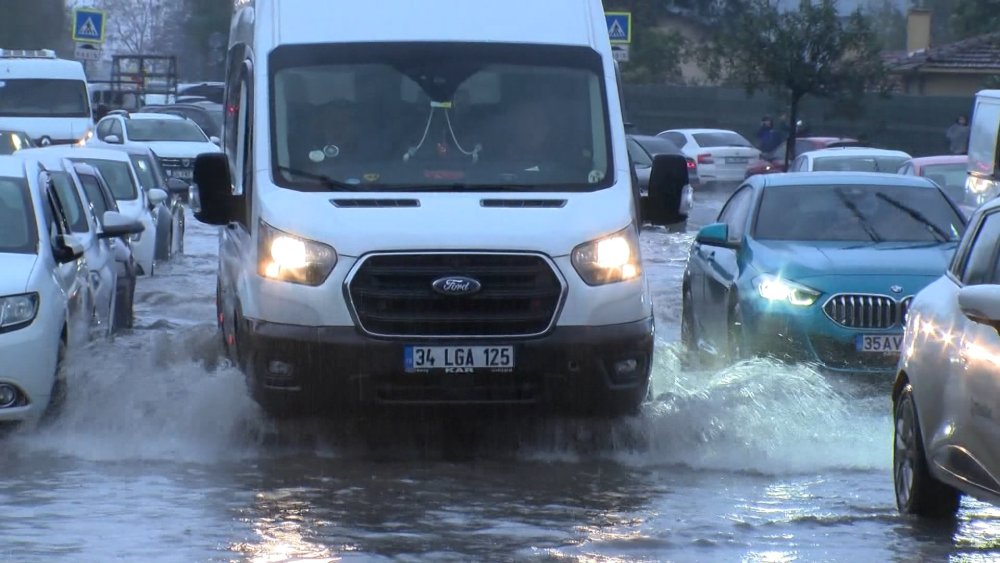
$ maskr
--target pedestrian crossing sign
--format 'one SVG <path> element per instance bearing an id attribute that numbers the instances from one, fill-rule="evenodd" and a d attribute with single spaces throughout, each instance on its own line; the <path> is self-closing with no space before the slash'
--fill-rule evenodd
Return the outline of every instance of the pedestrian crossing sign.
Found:
<path id="1" fill-rule="evenodd" d="M 631 24 L 632 16 L 631 12 L 605 12 L 610 42 L 613 44 L 631 44 Z"/>
<path id="2" fill-rule="evenodd" d="M 106 19 L 104 11 L 88 8 L 84 9 L 82 8 L 74 11 L 72 39 L 77 42 L 92 43 L 103 43 L 105 40 L 105 27 Z"/>

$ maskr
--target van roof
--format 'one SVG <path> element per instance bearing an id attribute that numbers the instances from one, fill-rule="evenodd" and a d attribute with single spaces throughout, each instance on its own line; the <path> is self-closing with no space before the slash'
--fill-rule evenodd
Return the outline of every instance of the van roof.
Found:
<path id="1" fill-rule="evenodd" d="M 606 25 L 601 0 L 504 0 L 502 10 L 492 3 L 469 0 L 440 0 L 416 2 L 399 2 L 395 0 L 370 0 L 363 2 L 331 2 L 327 0 L 301 0 L 294 2 L 275 0 L 256 0 L 256 12 L 260 14 L 267 3 L 273 11 L 277 44 L 303 44 L 341 42 L 410 42 L 430 41 L 451 42 L 501 42 L 588 46 L 601 45 L 607 42 Z M 604 31 L 603 38 L 594 34 L 598 30 Z"/>
<path id="2" fill-rule="evenodd" d="M 50 79 L 64 79 L 87 80 L 82 64 L 77 61 L 48 58 L 0 58 L 0 80 L 7 79 L 27 78 Z"/>
<path id="3" fill-rule="evenodd" d="M 1000 90 L 995 89 L 993 90 L 982 90 L 977 93 L 977 97 L 982 97 L 995 98 L 1000 99 Z"/>

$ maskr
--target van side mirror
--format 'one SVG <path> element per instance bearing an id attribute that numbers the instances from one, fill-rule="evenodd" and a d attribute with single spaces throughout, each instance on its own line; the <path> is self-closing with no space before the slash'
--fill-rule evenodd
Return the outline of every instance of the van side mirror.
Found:
<path id="1" fill-rule="evenodd" d="M 191 197 L 190 203 L 196 219 L 209 225 L 226 225 L 240 218 L 243 196 L 235 194 L 227 156 L 221 153 L 201 153 L 195 160 L 193 180 L 190 191 Z"/>
<path id="2" fill-rule="evenodd" d="M 673 224 L 686 220 L 688 210 L 684 208 L 684 195 L 685 189 L 689 184 L 689 178 L 686 158 L 681 155 L 661 154 L 654 156 L 649 178 L 645 208 L 641 210 L 644 220 L 655 225 L 664 226 Z"/>

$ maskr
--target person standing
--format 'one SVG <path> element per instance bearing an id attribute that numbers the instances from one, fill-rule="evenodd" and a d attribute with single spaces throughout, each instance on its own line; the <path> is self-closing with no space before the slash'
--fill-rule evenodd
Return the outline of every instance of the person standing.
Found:
<path id="1" fill-rule="evenodd" d="M 970 131 L 967 116 L 961 114 L 952 125 L 947 130 L 945 134 L 949 144 L 949 149 L 951 153 L 956 155 L 967 154 Z"/>

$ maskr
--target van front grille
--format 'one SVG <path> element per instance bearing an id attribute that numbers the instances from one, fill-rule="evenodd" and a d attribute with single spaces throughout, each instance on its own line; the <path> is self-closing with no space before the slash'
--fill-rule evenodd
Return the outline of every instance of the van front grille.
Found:
<path id="1" fill-rule="evenodd" d="M 346 284 L 348 298 L 362 330 L 376 336 L 425 337 L 483 337 L 530 336 L 544 333 L 554 324 L 564 293 L 563 283 L 548 260 L 539 255 L 495 253 L 442 253 L 408 254 L 373 254 L 363 259 Z M 460 294 L 441 292 L 441 281 L 449 278 L 470 279 L 479 284 L 479 290 Z"/>

